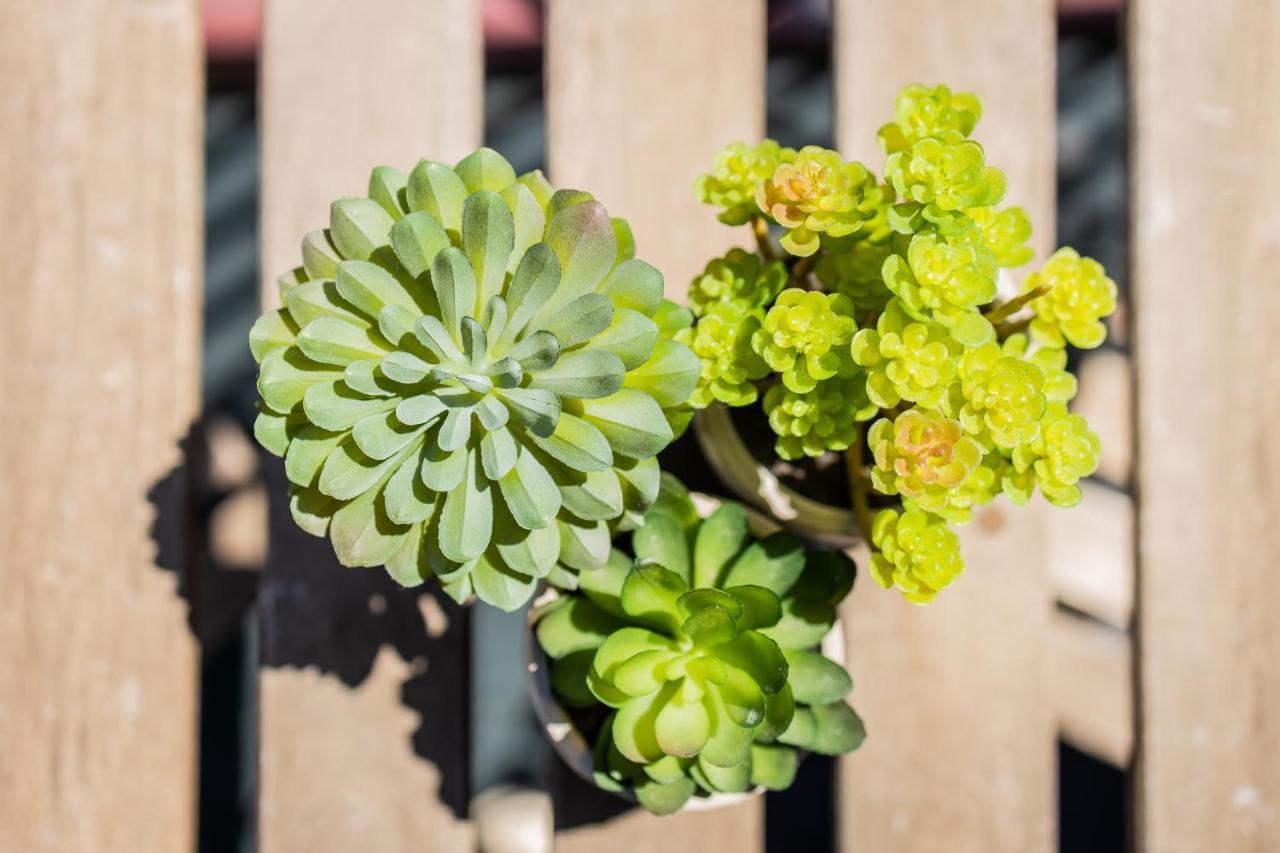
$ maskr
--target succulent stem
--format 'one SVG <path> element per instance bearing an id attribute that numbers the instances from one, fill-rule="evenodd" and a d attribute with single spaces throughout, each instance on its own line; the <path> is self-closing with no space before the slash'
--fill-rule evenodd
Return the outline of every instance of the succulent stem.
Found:
<path id="1" fill-rule="evenodd" d="M 1046 294 L 1052 289 L 1052 285 L 1042 284 L 993 308 L 984 314 L 987 320 L 994 325 L 999 323 L 1012 315 L 1035 299 Z"/>
<path id="2" fill-rule="evenodd" d="M 773 261 L 778 258 L 778 254 L 769 236 L 767 223 L 763 216 L 754 216 L 750 222 L 760 255 L 767 261 Z"/>
<path id="3" fill-rule="evenodd" d="M 864 471 L 861 456 L 864 429 L 863 425 L 859 423 L 855 442 L 845 452 L 845 457 L 854 512 L 864 539 L 869 547 L 874 551 L 875 547 L 872 540 L 872 519 L 867 492 L 868 480 Z"/>
<path id="4" fill-rule="evenodd" d="M 1032 318 L 1025 318 L 1014 322 L 1006 322 L 998 324 L 995 328 L 997 338 L 1002 341 L 1006 339 L 1013 334 L 1025 330 L 1030 324 Z"/>
<path id="5" fill-rule="evenodd" d="M 809 274 L 813 268 L 816 262 L 816 255 L 812 255 L 800 259 L 791 269 L 788 284 L 789 287 L 797 287 L 807 289 L 815 289 L 809 280 Z"/>

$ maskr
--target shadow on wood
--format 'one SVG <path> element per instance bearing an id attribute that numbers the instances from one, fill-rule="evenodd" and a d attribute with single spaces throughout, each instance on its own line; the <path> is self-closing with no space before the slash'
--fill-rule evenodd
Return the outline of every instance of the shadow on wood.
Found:
<path id="1" fill-rule="evenodd" d="M 407 591 L 378 569 L 348 569 L 337 563 L 328 540 L 312 537 L 295 526 L 289 513 L 286 482 L 279 461 L 264 454 L 257 469 L 264 474 L 269 496 L 270 542 L 265 573 L 224 565 L 206 547 L 207 521 L 229 492 L 208 487 L 209 455 L 204 428 L 197 422 L 179 444 L 182 462 L 149 488 L 147 498 L 156 510 L 151 534 L 157 549 L 156 566 L 178 574 L 177 590 L 188 606 L 188 626 L 206 651 L 229 640 L 256 597 L 261 627 L 261 667 L 315 670 L 353 690 L 368 679 L 383 648 L 388 647 L 406 664 L 399 700 L 419 717 L 407 747 L 439 770 L 439 799 L 458 820 L 466 816 L 470 783 L 467 775 L 469 622 L 466 611 L 430 586 Z M 316 785 L 342 783 L 316 778 Z"/>

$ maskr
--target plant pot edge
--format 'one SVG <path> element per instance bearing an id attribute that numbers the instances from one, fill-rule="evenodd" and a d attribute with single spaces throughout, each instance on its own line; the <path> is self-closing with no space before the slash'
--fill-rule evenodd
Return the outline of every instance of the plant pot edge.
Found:
<path id="1" fill-rule="evenodd" d="M 773 517 L 781 525 L 803 536 L 831 546 L 847 548 L 864 541 L 853 509 L 827 504 L 801 494 L 785 484 L 752 454 L 733 423 L 729 408 L 720 402 L 695 413 L 693 428 L 699 446 L 713 470 L 735 496 Z"/>

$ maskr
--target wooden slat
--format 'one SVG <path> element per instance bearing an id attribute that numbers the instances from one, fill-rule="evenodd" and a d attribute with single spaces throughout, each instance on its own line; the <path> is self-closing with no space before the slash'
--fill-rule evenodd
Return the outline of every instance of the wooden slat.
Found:
<path id="1" fill-rule="evenodd" d="M 915 608 L 863 578 L 847 607 L 856 706 L 865 717 L 870 737 L 861 751 L 841 762 L 841 837 L 844 850 L 1021 853 L 1050 850 L 1054 835 L 1054 720 L 1043 681 L 1050 599 L 1041 529 L 1034 513 L 1019 512 L 1002 501 L 981 511 L 962 537 L 968 572 L 931 607 Z M 962 4 L 909 0 L 836 0 L 836 133 L 842 149 L 878 170 L 884 160 L 873 139 L 877 128 L 891 116 L 894 93 L 907 82 L 944 83 L 982 95 L 985 113 L 976 135 L 1009 178 L 1009 201 L 1027 206 L 1036 225 L 1036 248 L 1043 253 L 1053 232 L 1054 12 L 1051 0 L 977 0 Z"/>
<path id="2" fill-rule="evenodd" d="M 1063 509 L 1037 501 L 1027 507 L 1026 512 L 1035 514 L 1042 524 L 1046 541 L 1046 561 L 1054 592 L 1059 602 L 1116 628 L 1127 630 L 1131 627 L 1134 604 L 1134 510 L 1132 497 L 1089 480 L 1082 484 L 1083 498 L 1077 507 Z"/>
<path id="3" fill-rule="evenodd" d="M 731 140 L 757 141 L 764 133 L 765 3 L 761 0 L 645 0 L 548 0 L 547 96 L 550 171 L 555 185 L 591 191 L 614 215 L 626 218 L 634 230 L 639 256 L 658 266 L 665 276 L 667 296 L 681 302 L 690 278 L 726 247 L 751 242 L 746 229 L 731 229 L 716 221 L 716 209 L 696 201 L 691 188 L 696 177 L 710 168 L 714 154 Z"/>
<path id="4" fill-rule="evenodd" d="M 708 169 L 715 151 L 732 140 L 756 140 L 763 135 L 765 19 L 764 0 L 649 0 L 645 1 L 549 0 L 547 86 L 550 178 L 557 185 L 590 190 L 616 215 L 626 217 L 634 229 L 639 256 L 663 270 L 668 297 L 681 301 L 690 277 L 723 248 L 744 238 L 715 220 L 715 210 L 695 202 L 691 189 L 695 177 Z M 557 838 L 560 852 L 594 851 L 621 844 L 633 851 L 667 850 L 677 840 L 682 848 L 750 851 L 762 848 L 762 803 L 759 799 L 731 808 L 656 819 L 635 809 L 616 819 L 562 829 Z M 560 794 L 559 825 L 566 826 L 565 791 L 582 792 L 571 783 Z"/>
<path id="5" fill-rule="evenodd" d="M 1081 616 L 1057 612 L 1051 619 L 1051 677 L 1049 685 L 1061 738 L 1076 748 L 1121 768 L 1127 768 L 1131 759 L 1134 736 L 1133 713 L 1134 702 L 1131 636 L 1126 632 Z"/>
<path id="6" fill-rule="evenodd" d="M 58 4 L 3 0 L 0 9 L 0 219 L 0 250 L 6 261 L 0 292 L 0 398 L 0 645 L 6 657 L 0 676 L 0 846 L 8 850 L 86 853 L 194 849 L 197 653 L 177 586 L 186 565 L 187 479 L 179 444 L 196 418 L 199 401 L 202 66 L 196 4 L 183 0 L 123 4 L 112 0 L 73 0 Z"/>
<path id="7" fill-rule="evenodd" d="M 402 591 L 379 570 L 342 570 L 327 543 L 296 530 L 279 500 L 284 488 L 279 463 L 272 459 L 267 473 L 274 492 L 270 553 L 262 590 L 264 668 L 261 680 L 261 782 L 260 849 L 267 852 L 310 851 L 468 849 L 472 834 L 464 819 L 467 794 L 467 619 L 458 609 L 440 604 L 436 595 Z M 482 115 L 482 52 L 477 0 L 365 0 L 268 0 L 265 9 L 261 94 L 262 116 L 264 302 L 275 302 L 274 277 L 299 263 L 299 242 L 305 231 L 326 225 L 330 200 L 364 193 L 370 167 L 381 163 L 407 169 L 423 156 L 451 163 L 479 144 Z"/>
<path id="8" fill-rule="evenodd" d="M 1078 372 L 1079 393 L 1071 405 L 1072 410 L 1085 416 L 1091 427 L 1101 438 L 1104 450 L 1098 472 L 1099 477 L 1119 487 L 1128 487 L 1133 469 L 1132 370 L 1128 355 L 1115 350 L 1103 349 L 1083 354 Z M 1112 322 L 1112 329 L 1120 324 Z"/>
<path id="9" fill-rule="evenodd" d="M 1280 443 L 1275 439 L 1280 412 L 1280 287 L 1276 280 L 1280 215 L 1273 201 L 1280 189 L 1280 4 L 1242 0 L 1209 4 L 1188 0 L 1135 0 L 1129 19 L 1134 115 L 1132 241 L 1137 424 L 1139 695 L 1137 834 L 1140 850 L 1165 852 L 1280 850 L 1280 587 L 1275 580 L 1280 558 Z"/>

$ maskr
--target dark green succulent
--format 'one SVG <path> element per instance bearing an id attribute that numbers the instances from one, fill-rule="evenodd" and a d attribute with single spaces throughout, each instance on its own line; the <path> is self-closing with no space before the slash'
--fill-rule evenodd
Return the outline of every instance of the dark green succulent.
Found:
<path id="1" fill-rule="evenodd" d="M 608 559 L 612 529 L 624 515 L 643 513 L 658 491 L 657 454 L 688 419 L 686 403 L 700 371 L 697 357 L 658 328 L 664 307 L 662 276 L 635 255 L 630 230 L 584 191 L 553 191 L 538 171 L 518 176 L 498 153 L 482 148 L 452 167 L 424 159 L 409 174 L 383 167 L 373 170 L 367 197 L 334 201 L 329 229 L 308 234 L 302 242 L 303 266 L 280 279 L 283 308 L 260 317 L 251 334 L 262 402 L 256 433 L 263 445 L 285 459 L 294 517 L 310 533 L 329 536 L 343 565 L 384 566 L 397 581 L 412 586 L 434 575 L 458 601 L 472 596 L 510 611 L 528 600 L 540 579 L 572 587 L 575 572 L 598 568 Z"/>
<path id="2" fill-rule="evenodd" d="M 740 793 L 757 786 L 781 790 L 793 780 L 801 749 L 837 755 L 858 747 L 863 737 L 862 722 L 843 699 L 853 684 L 844 669 L 814 648 L 835 622 L 835 606 L 851 587 L 855 568 L 843 554 L 807 552 L 791 534 L 776 533 L 757 540 L 750 532 L 743 507 L 727 502 L 702 521 L 682 486 L 665 476 L 662 492 L 631 537 L 635 561 L 616 548 L 604 569 L 581 575 L 579 593 L 564 596 L 541 617 L 536 632 L 541 646 L 551 660 L 552 686 L 565 706 L 606 714 L 595 745 L 596 782 L 605 789 L 631 788 L 643 806 L 660 815 L 678 810 L 694 793 Z"/>

